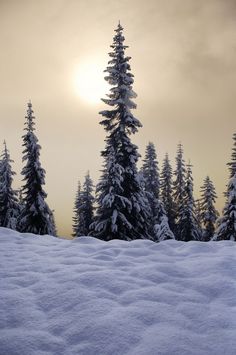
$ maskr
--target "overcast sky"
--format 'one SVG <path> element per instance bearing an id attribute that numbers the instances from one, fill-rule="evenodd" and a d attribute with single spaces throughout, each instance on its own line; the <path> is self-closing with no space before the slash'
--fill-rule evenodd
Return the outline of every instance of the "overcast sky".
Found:
<path id="1" fill-rule="evenodd" d="M 79 178 L 81 182 L 88 168 L 95 183 L 99 177 L 101 164 L 100 152 L 104 145 L 105 134 L 99 123 L 100 118 L 98 112 L 105 107 L 102 103 L 91 102 L 90 97 L 86 97 L 85 83 L 83 75 L 88 69 L 88 74 L 95 67 L 98 74 L 94 76 L 97 84 L 101 85 L 101 96 L 103 96 L 103 71 L 106 67 L 115 27 L 120 19 L 129 48 L 126 53 L 132 57 L 131 64 L 132 72 L 135 76 L 134 89 L 138 93 L 136 115 L 144 126 L 134 138 L 142 155 L 148 141 L 153 141 L 156 146 L 160 165 L 166 151 L 174 163 L 177 142 L 183 142 L 186 160 L 192 159 L 196 198 L 203 179 L 208 173 L 215 184 L 219 198 L 217 205 L 221 210 L 224 202 L 223 193 L 228 177 L 226 164 L 230 157 L 232 145 L 232 135 L 235 130 L 236 107 L 236 0 L 118 0 L 0 0 L 0 85 L 1 101 L 0 108 L 0 141 L 6 139 L 14 163 L 13 167 L 17 174 L 14 185 L 19 188 L 21 184 L 22 135 L 27 103 L 31 98 L 37 121 L 37 136 L 42 147 L 41 162 L 46 171 L 46 188 L 49 206 L 56 211 L 56 221 L 60 235 L 69 235 L 71 231 L 73 202 Z"/>

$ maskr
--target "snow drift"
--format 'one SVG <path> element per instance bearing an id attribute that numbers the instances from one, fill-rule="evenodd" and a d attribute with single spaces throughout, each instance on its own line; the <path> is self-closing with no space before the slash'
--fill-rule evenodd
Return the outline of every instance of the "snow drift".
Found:
<path id="1" fill-rule="evenodd" d="M 78 238 L 72 241 L 59 239 L 48 236 L 22 235 L 16 232 L 0 228 L 0 283 L 0 355 L 7 355 L 94 355 L 170 355 L 174 354 L 185 355 L 223 355 L 236 355 L 236 243 L 229 241 L 202 243 L 198 242 L 183 243 L 171 240 L 156 244 L 147 240 L 128 242 L 114 240 L 108 243 L 89 237 Z"/>

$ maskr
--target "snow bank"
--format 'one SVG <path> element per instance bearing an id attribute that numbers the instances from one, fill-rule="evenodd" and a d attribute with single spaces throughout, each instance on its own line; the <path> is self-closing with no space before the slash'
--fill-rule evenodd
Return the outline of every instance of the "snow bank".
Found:
<path id="1" fill-rule="evenodd" d="M 156 244 L 150 241 L 144 240 L 130 242 L 112 241 L 107 243 L 88 237 L 79 238 L 72 241 L 58 239 L 48 236 L 23 235 L 0 227 L 0 355 L 75 355 L 173 355 L 210 355 L 236 355 L 236 243 L 228 241 L 203 243 L 197 242 L 184 243 L 171 240 Z"/>

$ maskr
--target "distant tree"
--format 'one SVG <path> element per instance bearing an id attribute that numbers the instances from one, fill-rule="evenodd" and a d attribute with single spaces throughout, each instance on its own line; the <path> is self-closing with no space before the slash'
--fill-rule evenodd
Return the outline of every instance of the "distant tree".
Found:
<path id="1" fill-rule="evenodd" d="M 154 240 L 157 241 L 161 242 L 161 241 L 169 239 L 175 239 L 175 237 L 169 226 L 168 218 L 162 202 L 159 199 L 158 202 L 157 214 L 155 218 L 154 225 Z"/>
<path id="2" fill-rule="evenodd" d="M 150 236 L 154 239 L 155 238 L 154 234 L 154 226 L 156 222 L 157 215 L 159 206 L 159 175 L 157 157 L 155 147 L 153 143 L 149 142 L 146 148 L 145 155 L 140 173 L 141 173 L 141 183 L 150 207 L 149 224 L 148 222 L 149 227 L 148 228 Z"/>
<path id="3" fill-rule="evenodd" d="M 57 230 L 55 218 L 55 212 L 54 210 L 50 210 L 50 220 L 52 225 L 53 235 L 54 236 L 56 237 L 57 235 Z"/>
<path id="4" fill-rule="evenodd" d="M 172 178 L 173 177 L 172 170 L 169 159 L 168 154 L 166 154 L 164 159 L 160 178 L 161 194 L 161 198 L 168 220 L 169 225 L 171 230 L 175 232 L 175 207 L 172 194 L 173 185 Z"/>
<path id="5" fill-rule="evenodd" d="M 145 185 L 145 189 L 150 192 L 152 192 L 153 196 L 157 199 L 159 198 L 160 183 L 159 178 L 159 173 L 157 157 L 155 147 L 153 143 L 149 142 L 147 146 L 146 145 L 145 157 L 143 161 L 142 172 L 144 180 Z"/>
<path id="6" fill-rule="evenodd" d="M 233 145 L 231 157 L 231 161 L 228 163 L 226 164 L 229 166 L 230 178 L 231 178 L 235 175 L 236 171 L 236 133 L 234 133 L 233 136 Z"/>
<path id="7" fill-rule="evenodd" d="M 180 213 L 182 213 L 182 209 L 184 201 L 185 190 L 186 180 L 185 182 L 186 177 L 186 173 L 185 162 L 183 156 L 183 148 L 181 143 L 179 143 L 177 148 L 176 163 L 176 169 L 174 173 L 175 179 L 173 183 L 173 197 L 175 209 L 175 223 L 177 224 L 180 219 Z M 182 238 L 178 235 L 179 231 L 179 230 L 178 226 L 176 226 L 174 232 L 176 236 L 177 240 L 178 239 Z"/>
<path id="8" fill-rule="evenodd" d="M 195 214 L 195 204 L 193 194 L 193 183 L 192 172 L 190 162 L 187 166 L 186 182 L 185 187 L 183 193 L 183 199 L 179 208 L 179 214 L 177 222 L 177 232 L 178 240 L 185 241 L 197 240 L 201 240 L 201 236 L 198 223 L 197 222 Z"/>
<path id="9" fill-rule="evenodd" d="M 22 189 L 23 195 L 23 206 L 19 220 L 19 230 L 22 232 L 26 232 L 44 235 L 44 234 L 55 235 L 55 231 L 52 212 L 49 208 L 45 200 L 47 195 L 42 187 L 45 183 L 45 171 L 41 166 L 40 159 L 39 161 L 41 147 L 38 143 L 38 140 L 34 132 L 35 130 L 35 125 L 31 101 L 29 103 L 26 118 L 25 129 L 26 133 L 23 137 L 23 145 L 24 149 L 23 154 L 23 160 L 25 163 L 22 173 L 25 184 Z"/>
<path id="10" fill-rule="evenodd" d="M 3 152 L 1 156 L 0 171 L 0 226 L 8 228 L 15 230 L 16 229 L 17 219 L 19 215 L 19 207 L 17 199 L 17 195 L 16 191 L 12 187 L 13 177 L 16 173 L 12 171 L 11 164 L 14 161 L 10 159 L 10 155 L 4 140 L 4 148 Z"/>
<path id="11" fill-rule="evenodd" d="M 201 241 L 205 240 L 204 239 L 203 234 L 203 230 L 202 215 L 200 199 L 196 199 L 195 202 L 195 207 L 194 211 L 196 219 L 197 224 L 199 229 L 199 234 L 201 237 Z"/>
<path id="12" fill-rule="evenodd" d="M 16 190 L 16 191 L 18 202 L 20 212 L 23 208 L 24 204 L 23 198 L 22 189 L 20 189 Z"/>
<path id="13" fill-rule="evenodd" d="M 213 240 L 219 241 L 220 240 L 229 240 L 236 241 L 236 172 L 235 174 L 229 181 L 227 192 L 227 200 L 225 206 L 223 210 L 223 215 L 217 222 L 218 227 L 213 238 Z"/>
<path id="14" fill-rule="evenodd" d="M 137 151 L 137 146 L 131 143 L 130 135 L 136 133 L 141 124 L 132 114 L 131 110 L 137 108 L 132 99 L 137 96 L 132 89 L 133 81 L 133 76 L 130 71 L 130 67 L 129 63 L 130 57 L 125 57 L 125 50 L 128 46 L 124 45 L 123 27 L 119 24 L 115 34 L 110 55 L 111 59 L 108 63 L 106 80 L 112 87 L 107 99 L 102 101 L 113 109 L 100 112 L 104 119 L 100 123 L 104 128 L 107 133 L 105 150 L 101 152 L 105 161 L 104 168 L 97 190 L 97 202 L 98 206 L 97 213 L 95 220 L 91 227 L 91 234 L 96 237 L 106 240 L 115 239 L 113 238 L 128 240 L 144 238 L 148 238 L 148 225 L 147 221 L 148 211 L 148 203 L 145 198 L 141 185 L 136 165 L 139 155 Z"/>
<path id="15" fill-rule="evenodd" d="M 75 199 L 74 206 L 74 210 L 73 208 L 74 213 L 73 220 L 73 225 L 72 227 L 73 231 L 72 236 L 76 237 L 78 235 L 79 231 L 79 212 L 81 204 L 81 184 L 79 180 L 78 185 Z"/>
<path id="16" fill-rule="evenodd" d="M 215 225 L 216 221 L 219 216 L 219 214 L 214 205 L 217 197 L 215 190 L 215 188 L 212 182 L 209 177 L 210 176 L 207 176 L 204 181 L 203 185 L 201 188 L 201 197 L 200 201 L 201 213 L 201 219 L 203 226 L 204 230 L 203 231 L 203 241 L 207 241 L 211 240 L 214 234 L 215 230 Z"/>
<path id="17" fill-rule="evenodd" d="M 202 218 L 201 203 L 200 199 L 196 199 L 195 202 L 195 213 L 197 221 L 200 227 L 202 227 Z"/>
<path id="18" fill-rule="evenodd" d="M 75 213 L 73 231 L 73 236 L 77 237 L 82 236 L 87 236 L 90 231 L 90 226 L 93 221 L 93 212 L 94 208 L 93 205 L 94 201 L 93 192 L 93 183 L 88 171 L 85 177 L 85 181 L 82 190 L 79 182 L 74 211 Z"/>
<path id="19" fill-rule="evenodd" d="M 170 229 L 167 216 L 164 207 L 159 198 L 160 194 L 160 186 L 158 166 L 157 158 L 154 143 L 149 143 L 146 148 L 145 157 L 143 161 L 143 165 L 141 170 L 145 194 L 149 203 L 150 208 L 149 227 L 149 233 L 154 241 L 162 241 L 162 240 L 174 238 L 173 234 Z"/>

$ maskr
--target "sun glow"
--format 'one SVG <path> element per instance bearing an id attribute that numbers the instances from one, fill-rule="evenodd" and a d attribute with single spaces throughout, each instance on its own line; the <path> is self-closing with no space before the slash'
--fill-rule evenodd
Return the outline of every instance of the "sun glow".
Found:
<path id="1" fill-rule="evenodd" d="M 92 61 L 87 61 L 78 66 L 75 71 L 74 81 L 74 85 L 76 93 L 80 96 L 80 98 L 92 104 L 96 104 L 100 102 L 101 98 L 105 97 L 109 90 L 108 84 L 104 79 L 105 74 L 103 71 L 104 67 L 104 63 L 100 63 L 102 62 L 95 59 Z"/>

